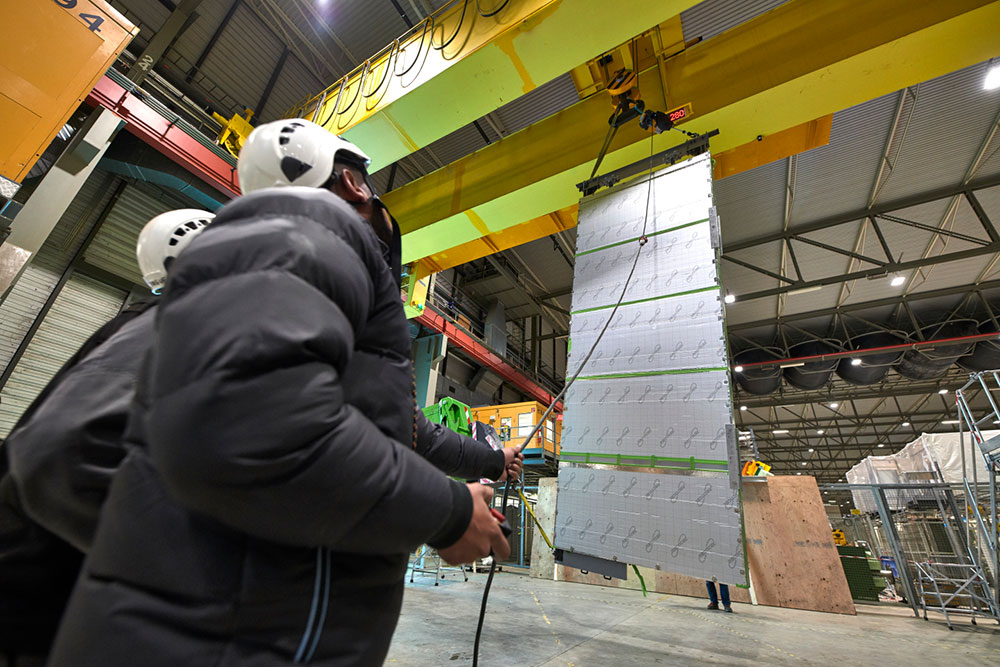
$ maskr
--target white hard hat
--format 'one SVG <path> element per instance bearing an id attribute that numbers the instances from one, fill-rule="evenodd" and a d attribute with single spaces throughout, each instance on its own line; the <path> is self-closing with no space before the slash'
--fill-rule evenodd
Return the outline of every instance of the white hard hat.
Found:
<path id="1" fill-rule="evenodd" d="M 151 219 L 139 233 L 136 252 L 139 267 L 145 281 L 154 294 L 158 294 L 166 282 L 167 270 L 172 259 L 177 257 L 183 250 L 216 216 L 211 212 L 194 209 L 180 209 L 161 214 Z"/>
<path id="2" fill-rule="evenodd" d="M 350 161 L 358 162 L 367 168 L 371 161 L 367 155 L 352 143 L 305 119 L 285 119 L 264 124 L 254 130 L 247 139 L 240 153 L 237 167 L 241 190 L 245 194 L 265 188 L 291 185 L 311 187 L 323 187 L 333 174 L 334 163 L 340 153 L 346 153 Z M 340 155 L 341 161 L 346 156 Z"/>

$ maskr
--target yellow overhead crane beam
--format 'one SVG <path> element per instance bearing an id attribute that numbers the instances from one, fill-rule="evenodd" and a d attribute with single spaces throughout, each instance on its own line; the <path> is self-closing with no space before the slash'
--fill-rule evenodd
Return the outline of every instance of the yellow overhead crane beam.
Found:
<path id="1" fill-rule="evenodd" d="M 1000 24 L 1000 3 L 977 0 L 926 1 L 882 0 L 860 3 L 853 0 L 794 0 L 708 41 L 694 45 L 639 73 L 639 89 L 654 109 L 661 98 L 669 110 L 689 103 L 693 112 L 683 129 L 698 132 L 719 128 L 721 134 L 712 141 L 713 153 L 752 146 L 755 141 L 801 126 L 815 134 L 808 126 L 842 109 L 997 56 L 996 26 Z M 430 257 L 572 205 L 579 199 L 575 184 L 587 178 L 606 132 L 610 106 L 606 95 L 593 95 L 564 110 L 384 196 L 404 230 L 404 261 Z M 649 135 L 633 124 L 620 129 L 601 170 L 610 170 L 641 159 L 650 152 Z M 678 142 L 680 135 L 669 133 L 653 138 L 653 150 L 662 150 Z"/>
<path id="2" fill-rule="evenodd" d="M 492 1 L 453 0 L 320 94 L 296 105 L 286 116 L 309 118 L 363 147 L 373 158 L 373 172 L 464 126 L 626 40 L 696 4 L 698 0 L 501 0 Z M 499 9 L 495 16 L 483 16 Z"/>

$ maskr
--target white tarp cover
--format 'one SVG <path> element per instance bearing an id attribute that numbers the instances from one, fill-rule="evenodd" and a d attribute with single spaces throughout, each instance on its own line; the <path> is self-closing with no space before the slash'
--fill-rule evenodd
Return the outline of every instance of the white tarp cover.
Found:
<path id="1" fill-rule="evenodd" d="M 865 458 L 846 473 L 846 482 L 853 484 L 886 484 L 918 481 L 922 473 L 932 473 L 939 469 L 945 482 L 952 483 L 963 483 L 962 450 L 962 435 L 957 432 L 949 433 L 923 433 L 895 454 L 884 456 L 872 456 Z M 974 464 L 979 481 L 989 479 L 985 462 L 978 449 L 970 448 L 970 435 L 965 432 L 965 473 L 971 481 Z M 855 507 L 864 512 L 873 512 L 877 510 L 870 491 L 852 491 Z M 903 509 L 912 493 L 886 493 L 891 509 Z M 1000 434 L 1000 430 L 982 432 L 985 439 Z"/>

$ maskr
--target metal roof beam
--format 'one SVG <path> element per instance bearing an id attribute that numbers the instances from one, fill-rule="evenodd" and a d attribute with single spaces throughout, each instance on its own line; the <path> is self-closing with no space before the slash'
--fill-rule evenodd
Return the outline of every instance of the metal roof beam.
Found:
<path id="1" fill-rule="evenodd" d="M 766 326 L 785 325 L 791 322 L 805 320 L 832 315 L 840 315 L 898 304 L 904 302 L 912 302 L 985 290 L 1000 289 L 1000 279 L 972 285 L 964 285 L 925 291 L 913 294 L 896 296 L 870 301 L 809 311 L 787 315 L 777 319 L 772 318 L 743 323 L 727 324 L 727 331 L 731 333 L 736 331 L 747 330 Z"/>

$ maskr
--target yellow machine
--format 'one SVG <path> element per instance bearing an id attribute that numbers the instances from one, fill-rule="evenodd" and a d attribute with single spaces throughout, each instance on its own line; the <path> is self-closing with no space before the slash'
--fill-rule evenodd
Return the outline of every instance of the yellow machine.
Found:
<path id="1" fill-rule="evenodd" d="M 832 534 L 834 543 L 838 546 L 847 546 L 847 542 L 845 533 L 842 530 L 836 529 L 832 531 Z"/>
<path id="2" fill-rule="evenodd" d="M 213 111 L 213 118 L 223 126 L 217 138 L 217 142 L 235 157 L 238 157 L 245 141 L 254 128 L 249 122 L 254 113 L 250 108 L 244 108 L 245 117 L 235 113 L 230 120 Z"/>
<path id="3" fill-rule="evenodd" d="M 71 2 L 5 2 L 3 15 L 7 28 L 0 45 L 0 175 L 19 184 L 38 159 L 105 72 L 114 62 L 139 30 L 102 0 L 75 0 Z"/>
<path id="4" fill-rule="evenodd" d="M 769 476 L 771 468 L 768 464 L 754 460 L 750 460 L 745 463 L 742 469 L 742 476 Z"/>
<path id="5" fill-rule="evenodd" d="M 505 446 L 518 446 L 530 433 L 548 406 L 535 402 L 519 403 L 472 408 L 472 419 L 491 425 L 500 435 Z M 538 431 L 531 442 L 524 449 L 525 458 L 545 458 L 554 459 L 558 457 L 562 424 L 561 415 L 551 414 L 547 422 L 546 426 Z"/>
<path id="6" fill-rule="evenodd" d="M 404 310 L 408 319 L 420 315 L 424 310 L 430 286 L 431 276 L 426 274 L 416 262 L 404 266 L 402 273 L 401 295 L 404 306 Z"/>

